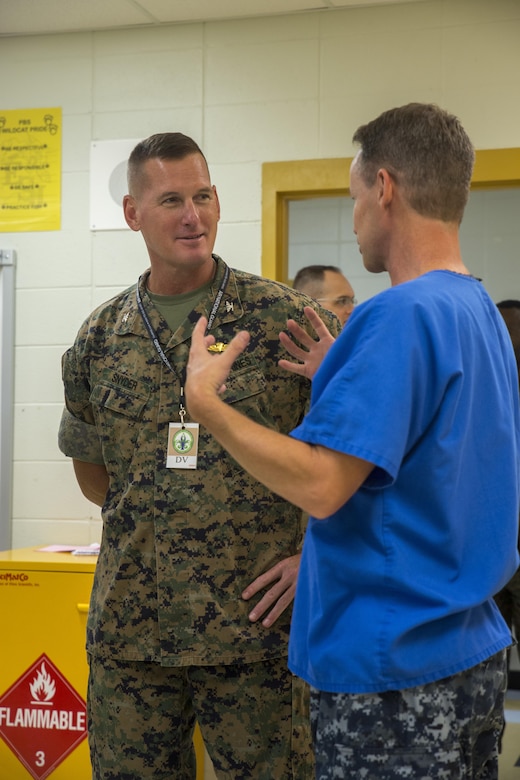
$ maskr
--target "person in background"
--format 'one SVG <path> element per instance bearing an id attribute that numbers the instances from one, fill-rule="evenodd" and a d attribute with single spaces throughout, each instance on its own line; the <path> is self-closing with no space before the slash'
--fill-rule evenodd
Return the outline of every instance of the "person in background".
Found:
<path id="1" fill-rule="evenodd" d="M 81 490 L 87 498 L 102 507 L 103 532 L 87 624 L 89 744 L 95 780 L 195 779 L 193 729 L 197 719 L 218 779 L 309 780 L 313 773 L 307 686 L 287 669 L 288 635 L 302 538 L 302 512 L 246 473 L 186 410 L 185 375 L 192 328 L 203 314 L 216 341 L 209 351 L 224 351 L 239 328 L 248 328 L 253 346 L 228 379 L 228 401 L 247 416 L 285 435 L 301 421 L 311 392 L 308 378 L 289 374 L 277 365 L 283 351 L 278 335 L 289 314 L 303 325 L 308 298 L 284 285 L 233 269 L 213 252 L 220 212 L 219 200 L 202 151 L 192 139 L 180 133 L 162 133 L 140 142 L 130 154 L 124 212 L 129 228 L 142 233 L 151 265 L 134 285 L 102 305 L 88 317 L 62 361 L 66 405 L 59 433 L 60 449 L 71 458 Z M 337 334 L 340 323 L 330 314 L 329 325 Z"/>
<path id="2" fill-rule="evenodd" d="M 520 642 L 520 568 L 506 585 L 495 597 L 496 602 L 510 629 L 514 629 L 516 640 Z M 509 299 L 499 302 L 497 306 L 506 324 L 512 343 L 517 365 L 518 377 L 520 383 L 520 300 L 513 300 Z M 517 643 L 517 650 L 520 659 L 520 645 Z M 517 545 L 520 551 L 520 535 Z"/>
<path id="3" fill-rule="evenodd" d="M 509 333 L 511 340 L 516 360 L 519 380 L 520 383 L 520 300 L 513 300 L 509 299 L 498 302 L 497 306 L 503 318 Z"/>
<path id="4" fill-rule="evenodd" d="M 336 314 L 344 326 L 357 303 L 352 286 L 340 269 L 334 266 L 322 265 L 311 265 L 301 268 L 294 277 L 293 288 L 303 292 L 319 302 L 327 309 Z"/>
<path id="5" fill-rule="evenodd" d="M 493 598 L 518 568 L 517 541 L 519 496 L 520 417 L 516 363 L 505 323 L 479 280 L 472 276 L 460 253 L 459 228 L 468 199 L 475 149 L 458 119 L 435 105 L 414 103 L 386 111 L 353 134 L 359 149 L 351 165 L 350 188 L 354 203 L 353 226 L 366 270 L 390 275 L 391 287 L 359 305 L 335 342 L 313 309 L 306 310 L 319 340 L 315 341 L 292 321 L 280 338 L 297 364 L 285 359 L 280 365 L 313 378 L 311 405 L 301 425 L 288 437 L 244 416 L 228 402 L 226 377 L 234 362 L 248 356 L 252 341 L 247 331 L 239 333 L 222 356 L 206 352 L 213 342 L 203 317 L 193 331 L 187 386 L 189 412 L 259 481 L 309 514 L 291 628 L 289 666 L 311 684 L 311 715 L 318 779 L 415 780 L 490 780 L 498 775 L 498 743 L 503 727 L 507 650 L 513 638 Z"/>

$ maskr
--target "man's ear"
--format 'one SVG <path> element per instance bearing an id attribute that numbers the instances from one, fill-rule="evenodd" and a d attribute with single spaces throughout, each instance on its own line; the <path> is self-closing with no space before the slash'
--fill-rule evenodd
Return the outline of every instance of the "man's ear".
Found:
<path id="1" fill-rule="evenodd" d="M 123 199 L 123 206 L 124 216 L 127 223 L 130 228 L 135 231 L 140 231 L 140 225 L 138 217 L 138 212 L 135 200 L 131 195 L 125 195 Z"/>
<path id="2" fill-rule="evenodd" d="M 217 221 L 220 221 L 220 204 L 217 191 L 215 185 L 211 185 L 216 199 L 217 207 Z"/>
<path id="3" fill-rule="evenodd" d="M 388 170 L 384 168 L 380 168 L 377 173 L 377 177 L 376 179 L 378 200 L 382 206 L 388 206 L 394 195 L 394 182 Z"/>

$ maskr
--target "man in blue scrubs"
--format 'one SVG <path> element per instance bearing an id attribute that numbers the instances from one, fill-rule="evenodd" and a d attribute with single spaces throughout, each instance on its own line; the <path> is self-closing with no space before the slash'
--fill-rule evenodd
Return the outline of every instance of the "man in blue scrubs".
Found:
<path id="1" fill-rule="evenodd" d="M 497 742 L 502 729 L 507 649 L 513 639 L 492 598 L 517 570 L 520 429 L 517 370 L 510 339 L 499 311 L 460 257 L 459 228 L 468 196 L 474 160 L 473 146 L 457 118 L 431 104 L 411 104 L 387 111 L 355 132 L 354 139 L 360 148 L 352 164 L 350 189 L 354 204 L 353 225 L 365 267 L 373 273 L 388 272 L 392 287 L 355 308 L 347 327 L 334 343 L 314 312 L 307 312 L 319 339 L 314 342 L 290 321 L 287 327 L 299 344 L 282 334 L 280 338 L 300 364 L 281 361 L 285 368 L 313 377 L 311 408 L 289 438 L 259 425 L 226 404 L 225 379 L 235 357 L 248 350 L 249 334 L 239 333 L 223 355 L 211 355 L 203 319 L 194 330 L 186 391 L 190 412 L 254 477 L 310 514 L 299 577 L 291 630 L 289 666 L 312 685 L 312 722 L 319 780 L 338 778 L 438 780 L 456 778 L 489 780 L 497 777 Z"/>

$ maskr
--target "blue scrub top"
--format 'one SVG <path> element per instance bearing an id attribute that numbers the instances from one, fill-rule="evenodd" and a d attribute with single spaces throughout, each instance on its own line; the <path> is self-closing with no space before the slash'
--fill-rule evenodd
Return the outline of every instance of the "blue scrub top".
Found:
<path id="1" fill-rule="evenodd" d="M 295 438 L 367 460 L 376 466 L 364 486 L 337 512 L 325 521 L 309 518 L 292 620 L 289 660 L 291 670 L 322 691 L 361 693 L 400 689 L 435 681 L 473 666 L 511 643 L 511 635 L 492 598 L 517 570 L 520 429 L 517 367 L 504 320 L 477 279 L 445 271 L 435 271 L 383 292 L 356 309 L 314 378 L 311 408 L 303 423 L 292 433 Z"/>

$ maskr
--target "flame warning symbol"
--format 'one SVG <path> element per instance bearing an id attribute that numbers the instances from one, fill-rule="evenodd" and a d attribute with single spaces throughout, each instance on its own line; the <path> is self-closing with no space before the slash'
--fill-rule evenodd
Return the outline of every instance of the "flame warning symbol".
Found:
<path id="1" fill-rule="evenodd" d="M 54 681 L 47 670 L 43 661 L 41 666 L 32 682 L 29 686 L 32 698 L 31 704 L 51 705 L 56 692 L 56 686 Z"/>
<path id="2" fill-rule="evenodd" d="M 0 698 L 0 745 L 2 740 L 27 771 L 33 780 L 46 780 L 63 761 L 85 740 L 87 735 L 85 702 L 49 657 L 43 652 Z M 0 751 L 0 779 L 19 777 L 19 771 L 14 770 L 6 774 L 4 770 L 4 752 Z M 72 771 L 61 775 L 68 778 L 76 775 Z M 22 770 L 24 778 L 26 773 Z"/>

